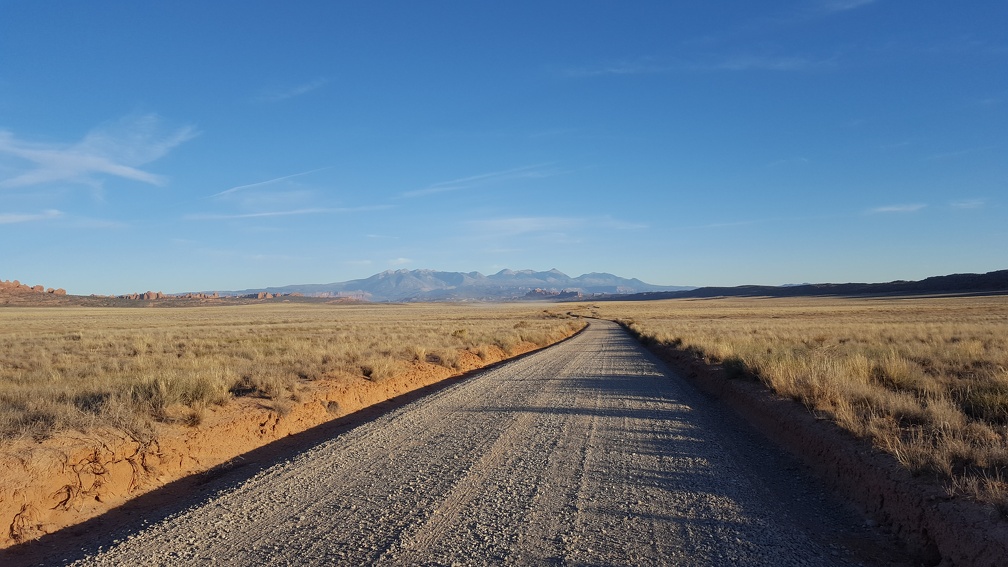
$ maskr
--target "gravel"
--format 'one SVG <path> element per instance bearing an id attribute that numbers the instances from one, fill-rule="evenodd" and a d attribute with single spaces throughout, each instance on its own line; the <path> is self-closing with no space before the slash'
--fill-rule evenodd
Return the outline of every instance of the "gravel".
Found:
<path id="1" fill-rule="evenodd" d="M 871 543 L 885 540 L 867 522 L 817 487 L 794 462 L 671 373 L 612 322 L 594 321 L 583 333 L 561 344 L 496 367 L 388 413 L 264 470 L 238 484 L 197 499 L 182 511 L 116 538 L 109 547 L 82 550 L 73 565 L 226 565 L 439 564 L 710 565 L 873 565 Z"/>

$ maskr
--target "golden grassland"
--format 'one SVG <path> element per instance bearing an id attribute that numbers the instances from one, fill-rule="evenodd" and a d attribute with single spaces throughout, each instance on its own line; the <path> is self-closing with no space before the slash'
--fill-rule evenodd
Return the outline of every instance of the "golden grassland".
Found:
<path id="1" fill-rule="evenodd" d="M 675 300 L 647 302 L 600 303 L 586 308 L 603 317 L 621 320 L 644 340 L 693 351 L 724 366 L 729 377 L 758 379 L 780 395 L 793 398 L 891 454 L 914 473 L 938 475 L 952 491 L 996 503 L 1004 514 L 1008 511 L 1008 296 L 981 297 L 853 299 L 836 298 Z"/>
<path id="2" fill-rule="evenodd" d="M 0 308 L 0 440 L 31 437 L 40 440 L 66 430 L 87 431 L 103 427 L 119 428 L 139 437 L 150 435 L 157 421 L 199 424 L 208 405 L 224 405 L 236 396 L 251 395 L 267 399 L 280 414 L 286 412 L 313 380 L 343 375 L 362 376 L 375 381 L 386 379 L 416 359 L 454 368 L 463 349 L 484 357 L 493 346 L 509 354 L 521 341 L 543 346 L 566 336 L 577 322 L 537 305 L 462 305 L 440 304 L 380 305 L 310 305 L 296 303 L 168 309 L 118 308 Z"/>

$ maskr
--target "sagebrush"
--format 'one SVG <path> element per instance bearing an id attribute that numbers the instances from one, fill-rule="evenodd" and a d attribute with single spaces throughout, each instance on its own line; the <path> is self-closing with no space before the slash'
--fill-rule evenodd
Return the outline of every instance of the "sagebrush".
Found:
<path id="1" fill-rule="evenodd" d="M 634 303 L 601 303 L 581 309 L 623 321 L 645 340 L 674 348 L 687 349 L 724 366 L 728 377 L 758 379 L 782 396 L 793 398 L 894 455 L 901 463 L 914 472 L 942 477 L 953 492 L 964 492 L 999 505 L 1004 513 L 1008 508 L 1008 296 L 981 297 L 841 299 L 837 298 L 676 300 Z"/>
<path id="2" fill-rule="evenodd" d="M 507 352 L 524 341 L 541 346 L 565 337 L 576 323 L 535 305 L 353 305 L 275 304 L 267 305 L 198 307 L 171 309 L 66 307 L 62 308 L 0 308 L 0 438 L 29 436 L 40 440 L 66 428 L 85 431 L 98 427 L 114 427 L 142 435 L 160 420 L 198 424 L 208 406 L 225 404 L 236 396 L 257 396 L 283 413 L 308 383 L 326 377 L 353 376 L 381 381 L 401 370 L 404 364 L 420 360 L 453 368 L 462 349 L 484 357 L 493 345 Z"/>

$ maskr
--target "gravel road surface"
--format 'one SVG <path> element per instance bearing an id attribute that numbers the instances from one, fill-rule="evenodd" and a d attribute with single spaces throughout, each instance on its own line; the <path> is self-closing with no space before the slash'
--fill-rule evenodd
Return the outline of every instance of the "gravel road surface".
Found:
<path id="1" fill-rule="evenodd" d="M 683 382 L 612 322 L 594 321 L 583 333 L 561 344 L 488 370 L 352 429 L 225 489 L 197 498 L 178 513 L 121 537 L 111 546 L 75 557 L 77 565 L 349 565 L 372 564 L 770 565 L 836 565 L 885 564 L 864 541 L 878 539 L 859 517 L 816 487 L 791 460 Z"/>

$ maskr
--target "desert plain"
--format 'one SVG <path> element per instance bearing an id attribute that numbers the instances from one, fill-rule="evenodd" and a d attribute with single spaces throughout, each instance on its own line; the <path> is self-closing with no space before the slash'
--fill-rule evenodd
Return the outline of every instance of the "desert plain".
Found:
<path id="1" fill-rule="evenodd" d="M 148 301 L 145 307 L 17 306 L 0 309 L 0 504 L 6 546 L 22 543 L 92 517 L 174 480 L 240 459 L 243 453 L 382 401 L 571 337 L 593 318 L 617 321 L 653 352 L 672 351 L 720 371 L 718 379 L 756 384 L 846 431 L 851 443 L 862 443 L 891 456 L 917 480 L 939 486 L 947 498 L 989 507 L 1004 521 L 1008 505 L 1008 298 L 1000 295 L 932 297 L 732 298 L 551 303 L 338 304 L 280 299 L 182 306 Z"/>
<path id="2" fill-rule="evenodd" d="M 583 323 L 542 305 L 350 305 L 319 302 L 294 303 L 280 301 L 219 303 L 208 307 L 11 307 L 0 310 L 0 517 L 0 545 L 16 544 L 96 515 L 134 496 L 188 474 L 202 472 L 264 444 L 436 382 L 558 341 L 577 331 Z"/>

